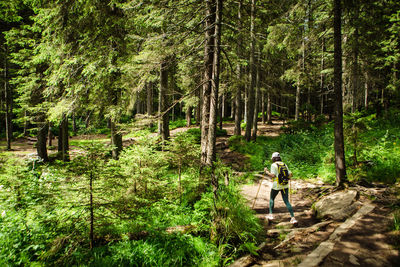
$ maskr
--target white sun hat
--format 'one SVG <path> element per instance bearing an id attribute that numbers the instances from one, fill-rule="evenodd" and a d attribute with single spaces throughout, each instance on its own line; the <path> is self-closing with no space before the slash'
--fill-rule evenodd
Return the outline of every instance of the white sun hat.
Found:
<path id="1" fill-rule="evenodd" d="M 278 152 L 274 152 L 271 157 L 271 159 L 275 158 L 276 157 L 280 157 L 280 153 Z"/>

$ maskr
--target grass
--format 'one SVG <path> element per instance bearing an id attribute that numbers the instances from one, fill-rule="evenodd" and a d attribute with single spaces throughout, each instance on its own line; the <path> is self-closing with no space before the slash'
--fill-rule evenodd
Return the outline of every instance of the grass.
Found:
<path id="1" fill-rule="evenodd" d="M 69 140 L 69 144 L 72 146 L 85 146 L 94 143 L 105 143 L 110 142 L 110 139 L 108 138 L 106 139 L 71 139 Z"/>
<path id="2" fill-rule="evenodd" d="M 400 209 L 398 209 L 393 212 L 393 224 L 392 229 L 396 231 L 399 231 L 400 229 Z"/>

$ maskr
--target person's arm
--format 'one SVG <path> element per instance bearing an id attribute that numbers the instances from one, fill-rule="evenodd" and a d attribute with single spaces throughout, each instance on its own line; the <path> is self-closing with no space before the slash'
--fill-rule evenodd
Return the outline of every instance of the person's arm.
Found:
<path id="1" fill-rule="evenodd" d="M 293 173 L 289 170 L 288 166 L 285 164 L 287 169 L 288 169 L 289 175 L 288 177 L 290 178 L 293 177 Z"/>
<path id="2" fill-rule="evenodd" d="M 264 170 L 265 174 L 270 177 L 272 178 L 276 177 L 275 174 L 274 174 L 270 172 L 269 171 L 267 167 L 265 167 Z"/>

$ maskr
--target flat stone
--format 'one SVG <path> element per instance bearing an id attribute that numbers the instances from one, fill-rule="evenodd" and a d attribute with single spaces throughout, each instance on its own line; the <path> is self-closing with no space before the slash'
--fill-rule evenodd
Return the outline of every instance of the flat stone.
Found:
<path id="1" fill-rule="evenodd" d="M 293 224 L 288 221 L 289 222 L 282 222 L 276 225 L 276 228 L 281 229 L 289 229 L 293 228 Z"/>
<path id="2" fill-rule="evenodd" d="M 353 190 L 349 190 L 347 191 L 343 191 L 337 192 L 323 198 L 315 203 L 314 207 L 318 218 L 330 218 L 338 221 L 342 221 L 351 216 L 357 209 L 361 205 L 358 203 L 356 203 L 357 191 Z"/>

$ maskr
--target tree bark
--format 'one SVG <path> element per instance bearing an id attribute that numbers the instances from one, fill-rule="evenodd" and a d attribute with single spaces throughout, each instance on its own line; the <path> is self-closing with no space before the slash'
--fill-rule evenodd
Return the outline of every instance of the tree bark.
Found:
<path id="1" fill-rule="evenodd" d="M 7 150 L 11 150 L 11 145 L 13 133 L 12 132 L 12 96 L 11 87 L 9 86 L 8 79 L 9 79 L 8 74 L 8 50 L 7 45 L 5 50 L 4 67 L 4 81 L 5 103 L 5 110 L 6 114 L 5 114 L 6 136 Z"/>
<path id="2" fill-rule="evenodd" d="M 233 94 L 232 93 L 231 102 L 230 117 L 231 119 L 235 119 L 235 112 L 236 108 L 235 103 L 235 98 Z"/>
<path id="3" fill-rule="evenodd" d="M 202 99 L 203 103 L 202 107 L 201 134 L 201 162 L 202 166 L 207 166 L 207 160 L 209 135 L 210 117 L 210 101 L 212 82 L 213 63 L 214 55 L 214 35 L 215 9 L 210 1 L 206 1 L 207 8 L 206 12 L 205 29 L 206 27 L 205 36 L 204 65 L 203 90 Z"/>
<path id="4" fill-rule="evenodd" d="M 347 180 L 346 175 L 345 154 L 344 147 L 343 124 L 343 113 L 342 90 L 342 58 L 341 35 L 341 0 L 334 0 L 334 79 L 335 105 L 335 114 L 334 137 L 335 158 L 336 178 L 336 186 L 342 186 L 345 181 Z"/>
<path id="5" fill-rule="evenodd" d="M 299 120 L 300 106 L 300 101 L 301 91 L 299 83 L 299 82 L 298 80 L 296 87 L 296 92 L 295 109 L 295 120 L 297 121 Z"/>
<path id="6" fill-rule="evenodd" d="M 242 107 L 242 97 L 241 95 L 243 90 L 242 89 L 241 81 L 242 79 L 242 69 L 243 71 L 240 61 L 237 66 L 237 74 L 238 84 L 235 97 L 235 120 L 234 135 L 241 135 Z M 238 30 L 239 32 L 237 42 L 237 53 L 240 60 L 241 57 L 241 52 L 242 40 L 240 35 L 241 29 L 241 16 L 242 2 L 243 1 L 239 0 L 238 13 Z"/>
<path id="7" fill-rule="evenodd" d="M 266 112 L 265 107 L 265 92 L 263 91 L 261 91 L 261 104 L 262 120 L 262 124 L 265 124 L 266 121 L 265 110 Z"/>
<path id="8" fill-rule="evenodd" d="M 353 27 L 355 28 L 354 35 L 354 40 L 352 49 L 353 55 L 353 59 L 354 61 L 352 67 L 352 78 L 351 76 L 352 82 L 352 89 L 351 87 L 352 92 L 351 97 L 353 98 L 351 99 L 352 105 L 352 109 L 351 109 L 353 113 L 357 110 L 358 106 L 359 81 L 359 39 L 359 32 L 358 27 L 356 22 L 353 22 Z M 358 20 L 359 12 L 358 2 L 356 0 L 355 3 L 355 12 L 354 16 L 353 21 L 357 21 Z"/>
<path id="9" fill-rule="evenodd" d="M 52 146 L 53 135 L 52 132 L 52 123 L 49 123 L 48 132 L 48 145 L 49 147 Z"/>
<path id="10" fill-rule="evenodd" d="M 322 72 L 325 68 L 325 38 L 322 38 L 322 48 L 321 65 L 320 84 L 320 114 L 323 115 L 324 113 L 324 98 L 325 92 L 324 94 L 325 80 L 325 76 Z"/>
<path id="11" fill-rule="evenodd" d="M 255 36 L 255 10 L 256 0 L 252 0 L 251 7 L 251 18 L 250 33 L 251 37 L 250 48 L 250 58 L 249 62 L 250 68 L 250 83 L 248 99 L 246 119 L 246 126 L 245 137 L 246 141 L 250 141 L 251 137 L 251 132 L 253 124 L 255 97 L 256 73 L 255 66 L 255 41 L 256 43 Z"/>
<path id="12" fill-rule="evenodd" d="M 187 107 L 186 114 L 186 127 L 190 127 L 191 125 L 192 109 L 192 107 Z"/>
<path id="13" fill-rule="evenodd" d="M 48 123 L 44 122 L 38 124 L 37 141 L 37 151 L 38 157 L 42 159 L 44 162 L 48 162 L 49 161 L 47 151 L 47 141 L 48 127 Z"/>
<path id="14" fill-rule="evenodd" d="M 196 95 L 199 100 L 198 104 L 195 109 L 196 126 L 201 124 L 202 116 L 202 112 L 203 102 L 202 98 L 203 94 L 201 86 L 197 91 L 196 89 Z"/>
<path id="15" fill-rule="evenodd" d="M 111 132 L 111 143 L 113 148 L 112 151 L 112 155 L 113 159 L 118 159 L 119 155 L 122 150 L 122 134 L 118 131 L 116 123 L 114 120 L 111 120 L 110 126 Z"/>
<path id="16" fill-rule="evenodd" d="M 254 116 L 253 127 L 252 140 L 254 140 L 254 142 L 257 138 L 258 123 L 259 103 L 261 93 L 260 88 L 260 76 L 261 52 L 261 48 L 260 48 L 257 59 L 256 72 L 256 86 L 255 105 L 255 109 Z"/>
<path id="17" fill-rule="evenodd" d="M 161 117 L 159 119 L 159 134 L 161 137 L 163 141 L 164 141 L 168 140 L 170 135 L 169 130 L 169 111 L 167 111 L 168 105 L 167 97 L 168 83 L 168 63 L 166 59 L 165 58 L 161 64 L 160 71 L 160 79 L 159 102 L 159 113 Z"/>
<path id="18" fill-rule="evenodd" d="M 148 82 L 147 84 L 146 82 L 147 99 L 146 107 L 147 111 L 147 115 L 150 116 L 153 114 L 153 86 L 151 82 Z"/>
<path id="19" fill-rule="evenodd" d="M 69 161 L 69 142 L 68 123 L 68 119 L 66 115 L 64 114 L 60 123 L 59 128 L 58 147 L 58 153 L 61 160 L 66 161 L 64 162 Z"/>
<path id="20" fill-rule="evenodd" d="M 272 107 L 271 94 L 269 91 L 267 94 L 267 124 L 272 124 Z"/>
<path id="21" fill-rule="evenodd" d="M 216 3 L 215 14 L 214 43 L 212 75 L 211 91 L 210 98 L 210 116 L 208 138 L 208 146 L 207 165 L 212 166 L 216 159 L 216 153 L 215 149 L 216 141 L 217 117 L 218 113 L 218 102 L 219 82 L 220 70 L 221 34 L 222 12 L 222 0 L 217 0 Z M 218 183 L 217 179 L 215 182 L 216 177 L 213 177 L 212 183 L 213 185 L 213 190 L 217 190 L 216 189 Z"/>

